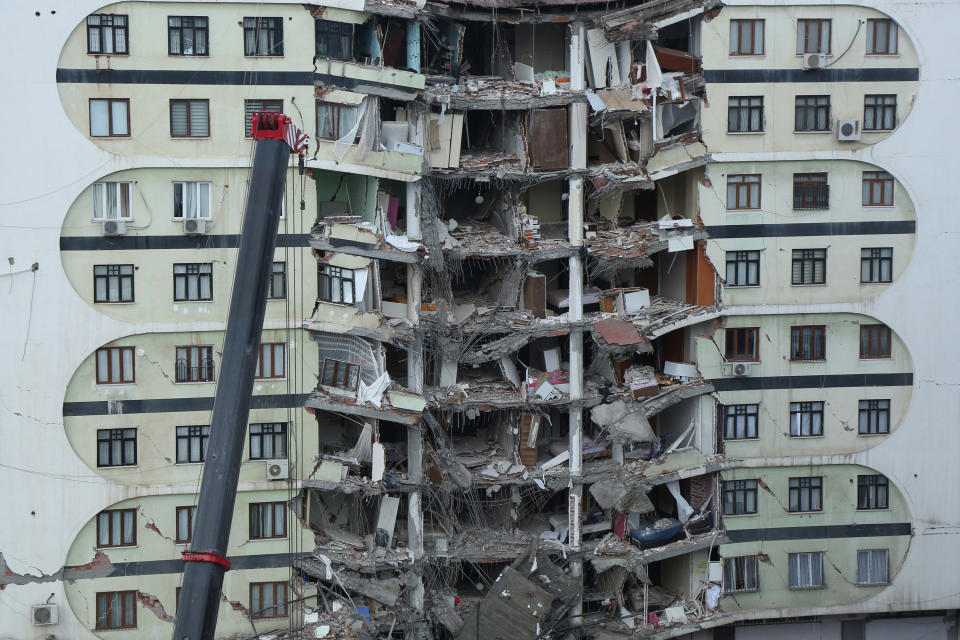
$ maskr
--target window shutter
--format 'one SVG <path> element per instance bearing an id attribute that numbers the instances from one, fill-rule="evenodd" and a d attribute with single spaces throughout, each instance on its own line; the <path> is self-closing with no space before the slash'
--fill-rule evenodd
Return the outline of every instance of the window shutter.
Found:
<path id="1" fill-rule="evenodd" d="M 188 131 L 187 122 L 187 103 L 183 101 L 173 101 L 170 106 L 171 120 L 171 134 L 175 136 L 186 136 Z"/>
<path id="2" fill-rule="evenodd" d="M 193 137 L 205 137 L 209 136 L 209 125 L 208 102 L 201 100 L 190 101 L 190 135 Z"/>

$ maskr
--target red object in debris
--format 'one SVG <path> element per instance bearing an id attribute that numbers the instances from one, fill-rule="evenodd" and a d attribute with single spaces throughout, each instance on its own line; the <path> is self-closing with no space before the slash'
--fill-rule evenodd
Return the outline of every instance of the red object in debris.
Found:
<path id="1" fill-rule="evenodd" d="M 648 612 L 647 624 L 657 628 L 659 622 L 657 612 Z"/>
<path id="2" fill-rule="evenodd" d="M 462 602 L 462 600 L 458 597 L 460 596 L 454 596 L 455 604 L 461 604 Z"/>
<path id="3" fill-rule="evenodd" d="M 228 559 L 211 552 L 182 552 L 182 558 L 184 562 L 198 561 L 201 562 L 209 562 L 223 566 L 226 570 L 230 570 L 231 564 Z"/>
<path id="4" fill-rule="evenodd" d="M 251 117 L 251 136 L 255 139 L 273 139 L 286 141 L 293 152 L 303 155 L 309 144 L 309 136 L 301 132 L 293 123 L 290 117 L 278 111 L 259 111 L 253 113 Z"/>

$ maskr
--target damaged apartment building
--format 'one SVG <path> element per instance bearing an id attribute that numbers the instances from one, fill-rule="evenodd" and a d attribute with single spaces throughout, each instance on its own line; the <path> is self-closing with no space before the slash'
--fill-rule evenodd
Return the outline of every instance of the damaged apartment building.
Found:
<path id="1" fill-rule="evenodd" d="M 745 621 L 788 618 L 798 624 L 866 625 L 865 617 L 808 619 L 803 609 L 840 603 L 846 614 L 890 583 L 909 546 L 910 514 L 896 485 L 851 457 L 887 437 L 905 415 L 912 384 L 910 354 L 889 327 L 840 305 L 876 294 L 901 274 L 913 249 L 915 213 L 903 186 L 883 169 L 838 151 L 868 149 L 907 118 L 917 83 L 916 53 L 896 23 L 872 9 L 841 6 L 724 6 L 713 0 L 628 2 L 488 0 L 344 0 L 327 4 L 119 2 L 88 15 L 65 43 L 56 76 L 63 107 L 77 131 L 131 164 L 88 185 L 66 215 L 61 240 L 64 269 L 78 295 L 130 330 L 83 360 L 65 394 L 64 425 L 72 449 L 94 472 L 130 492 L 91 516 L 71 545 L 62 575 L 75 626 L 102 637 L 160 637 L 171 631 L 180 591 L 174 559 L 188 549 L 230 283 L 250 158 L 249 115 L 280 109 L 312 137 L 302 173 L 290 168 L 230 545 L 233 566 L 225 582 L 217 637 L 506 639 L 696 637 L 733 638 Z M 170 280 L 174 289 L 135 299 L 134 279 Z M 853 38 L 833 70 L 820 69 Z"/>

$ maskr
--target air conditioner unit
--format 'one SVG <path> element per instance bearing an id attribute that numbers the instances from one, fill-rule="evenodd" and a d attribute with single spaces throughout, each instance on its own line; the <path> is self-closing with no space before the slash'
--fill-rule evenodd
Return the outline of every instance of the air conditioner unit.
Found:
<path id="1" fill-rule="evenodd" d="M 32 624 L 38 626 L 58 624 L 58 605 L 54 604 L 31 605 L 31 616 Z"/>
<path id="2" fill-rule="evenodd" d="M 283 480 L 289 478 L 289 462 L 285 459 L 278 459 L 276 460 L 268 460 L 266 466 L 266 478 L 269 480 Z"/>
<path id="3" fill-rule="evenodd" d="M 860 121 L 856 120 L 838 120 L 837 139 L 839 141 L 859 141 L 861 137 Z"/>
<path id="4" fill-rule="evenodd" d="M 803 56 L 803 68 L 809 70 L 823 69 L 826 65 L 826 55 L 822 53 L 805 53 Z"/>
<path id="5" fill-rule="evenodd" d="M 102 222 L 102 234 L 105 236 L 118 236 L 125 235 L 127 231 L 126 221 L 120 220 L 106 220 Z"/>
<path id="6" fill-rule="evenodd" d="M 737 377 L 744 377 L 750 375 L 750 365 L 746 363 L 735 363 L 732 368 L 733 375 Z"/>
<path id="7" fill-rule="evenodd" d="M 204 220 L 193 218 L 188 218 L 183 221 L 183 233 L 186 235 L 202 235 L 206 233 L 205 229 L 206 221 Z"/>

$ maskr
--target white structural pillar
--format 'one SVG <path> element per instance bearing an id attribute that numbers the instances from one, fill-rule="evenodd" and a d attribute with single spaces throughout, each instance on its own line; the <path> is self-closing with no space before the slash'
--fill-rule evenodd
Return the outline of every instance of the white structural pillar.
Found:
<path id="1" fill-rule="evenodd" d="M 583 487 L 582 470 L 583 411 L 581 403 L 583 396 L 583 337 L 582 328 L 571 328 L 569 336 L 569 463 L 570 477 L 568 503 L 569 546 L 571 553 L 569 565 L 571 575 L 580 582 L 582 592 L 583 561 L 579 550 L 581 545 L 582 517 L 581 510 Z M 570 169 L 585 169 L 587 153 L 587 104 L 574 102 L 569 109 Z M 583 246 L 584 196 L 583 176 L 568 179 L 568 238 L 571 245 L 578 247 Z M 580 91 L 585 90 L 585 29 L 583 24 L 574 22 L 571 26 L 570 63 L 571 90 Z M 583 318 L 583 268 L 581 255 L 569 257 L 569 298 L 568 319 L 573 323 Z M 571 624 L 576 625 L 582 622 L 583 609 L 582 598 L 578 598 L 571 608 Z"/>
<path id="2" fill-rule="evenodd" d="M 420 423 L 408 427 L 407 436 L 407 454 L 408 476 L 413 487 L 408 496 L 408 546 L 413 554 L 415 562 L 421 561 L 424 555 L 423 536 L 423 517 L 421 503 L 423 436 Z M 423 273 L 420 264 L 408 264 L 407 269 L 407 305 L 408 318 L 415 327 L 415 338 L 407 350 L 407 385 L 410 391 L 419 394 L 423 394 L 423 334 L 419 327 L 419 315 L 421 304 Z M 408 589 L 409 604 L 418 611 L 423 611 L 424 597 L 424 588 L 422 578 L 418 576 L 415 585 Z M 413 217 L 408 212 L 408 221 Z M 408 184 L 408 197 L 410 192 Z"/>
<path id="3" fill-rule="evenodd" d="M 406 184 L 406 234 L 409 239 L 414 240 L 422 240 L 420 212 L 420 193 L 421 185 L 419 181 Z"/>

